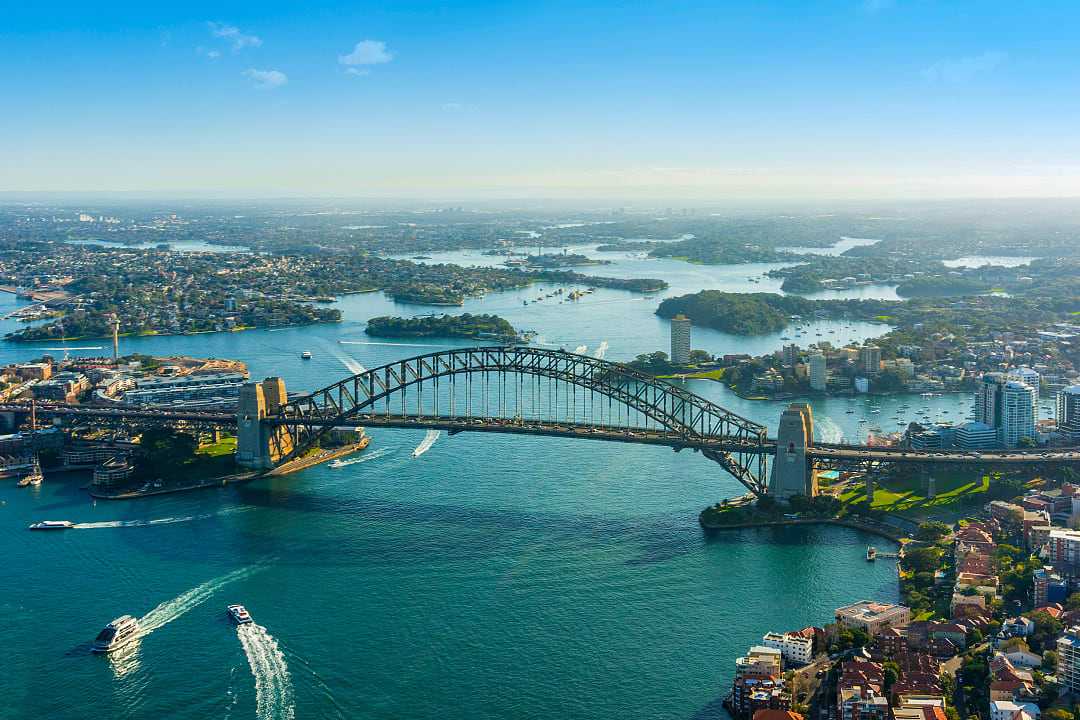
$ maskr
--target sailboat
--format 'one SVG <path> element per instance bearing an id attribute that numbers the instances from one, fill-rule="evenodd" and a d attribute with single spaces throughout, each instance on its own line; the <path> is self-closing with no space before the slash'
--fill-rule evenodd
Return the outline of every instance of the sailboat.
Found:
<path id="1" fill-rule="evenodd" d="M 19 481 L 18 487 L 33 486 L 39 486 L 43 482 L 44 478 L 37 456 L 35 456 L 32 463 L 30 472 Z"/>

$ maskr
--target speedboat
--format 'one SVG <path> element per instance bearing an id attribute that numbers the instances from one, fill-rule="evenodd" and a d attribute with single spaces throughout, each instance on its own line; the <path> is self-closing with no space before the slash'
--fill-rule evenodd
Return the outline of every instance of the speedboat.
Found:
<path id="1" fill-rule="evenodd" d="M 239 604 L 235 604 L 227 606 L 227 612 L 233 622 L 238 625 L 249 624 L 253 623 L 253 620 L 251 616 L 244 606 Z"/>
<path id="2" fill-rule="evenodd" d="M 129 615 L 124 615 L 109 623 L 97 636 L 91 648 L 94 653 L 110 653 L 125 647 L 138 640 L 140 636 L 138 623 L 135 618 Z"/>
<path id="3" fill-rule="evenodd" d="M 310 351 L 303 351 L 301 354 L 301 359 L 308 360 L 312 359 L 312 355 Z"/>
<path id="4" fill-rule="evenodd" d="M 30 530 L 57 530 L 68 529 L 74 527 L 74 522 L 63 520 L 47 520 L 33 523 L 29 527 Z"/>

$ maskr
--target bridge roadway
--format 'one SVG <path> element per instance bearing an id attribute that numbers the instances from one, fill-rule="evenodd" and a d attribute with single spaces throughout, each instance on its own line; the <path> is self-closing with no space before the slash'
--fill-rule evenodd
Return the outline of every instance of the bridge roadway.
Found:
<path id="1" fill-rule="evenodd" d="M 372 413 L 355 415 L 348 423 L 368 427 L 445 430 L 451 434 L 462 432 L 490 432 L 611 441 L 653 445 L 682 449 L 773 455 L 777 449 L 775 440 L 739 442 L 729 438 L 688 438 L 677 431 L 563 422 L 553 423 L 533 420 L 442 416 L 418 416 Z M 807 457 L 835 462 L 922 463 L 1018 465 L 1048 463 L 1080 463 L 1080 447 L 1045 449 L 962 451 L 922 451 L 891 447 L 830 444 L 821 443 L 807 448 Z M 132 408 L 69 405 L 58 403 L 38 403 L 36 412 L 43 417 L 96 420 L 176 421 L 230 425 L 238 424 L 234 413 L 182 411 L 148 407 Z M 338 423 L 332 420 L 271 417 L 267 423 L 288 425 L 300 423 L 329 426 Z M 29 413 L 30 407 L 24 404 L 0 404 L 0 412 Z"/>

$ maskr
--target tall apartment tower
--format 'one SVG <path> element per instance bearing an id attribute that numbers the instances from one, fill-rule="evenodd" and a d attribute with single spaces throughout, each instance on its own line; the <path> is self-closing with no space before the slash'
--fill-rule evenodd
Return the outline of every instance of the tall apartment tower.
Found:
<path id="1" fill-rule="evenodd" d="M 867 345 L 860 348 L 858 358 L 859 368 L 862 373 L 872 376 L 878 374 L 881 368 L 881 349 L 873 345 Z"/>
<path id="2" fill-rule="evenodd" d="M 822 391 L 826 390 L 827 380 L 827 361 L 825 355 L 821 353 L 815 353 L 810 356 L 809 361 L 809 382 L 811 389 Z"/>
<path id="3" fill-rule="evenodd" d="M 682 314 L 677 314 L 671 321 L 670 326 L 671 360 L 673 364 L 681 365 L 689 363 L 691 348 L 691 320 Z"/>
<path id="4" fill-rule="evenodd" d="M 1003 444 L 1007 447 L 1015 447 L 1025 440 L 1032 440 L 1036 438 L 1036 425 L 1038 392 L 1031 386 L 1019 381 L 1009 381 L 1002 387 L 1002 413 L 1001 436 Z"/>
<path id="5" fill-rule="evenodd" d="M 1036 429 L 1038 390 L 1002 373 L 986 373 L 976 390 L 975 399 L 975 421 L 983 423 L 995 429 L 999 442 L 1007 447 L 1015 447 L 1026 439 L 1035 439 Z"/>
<path id="6" fill-rule="evenodd" d="M 800 353 L 800 347 L 796 344 L 792 343 L 784 346 L 782 352 L 782 362 L 785 367 L 793 368 L 798 361 Z"/>
<path id="7" fill-rule="evenodd" d="M 1057 408 L 1056 417 L 1058 430 L 1070 440 L 1080 439 L 1080 385 L 1073 385 L 1060 390 L 1057 394 Z"/>

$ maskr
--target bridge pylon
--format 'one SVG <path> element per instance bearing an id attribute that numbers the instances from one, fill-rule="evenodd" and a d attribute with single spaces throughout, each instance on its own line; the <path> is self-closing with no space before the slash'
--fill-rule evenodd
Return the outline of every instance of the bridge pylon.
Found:
<path id="1" fill-rule="evenodd" d="M 816 496 L 818 492 L 818 481 L 813 459 L 807 456 L 807 450 L 813 446 L 813 421 L 811 406 L 805 403 L 792 403 L 782 414 L 778 429 L 776 448 L 768 490 L 769 495 L 781 500 L 785 500 L 795 495 Z"/>
<path id="2" fill-rule="evenodd" d="M 285 381 L 279 377 L 270 377 L 260 382 L 248 382 L 241 387 L 237 410 L 237 447 L 236 460 L 239 465 L 253 469 L 269 469 L 275 467 L 281 459 L 291 451 L 293 446 L 292 436 L 286 427 L 265 422 L 269 416 L 277 415 L 287 400 Z"/>

